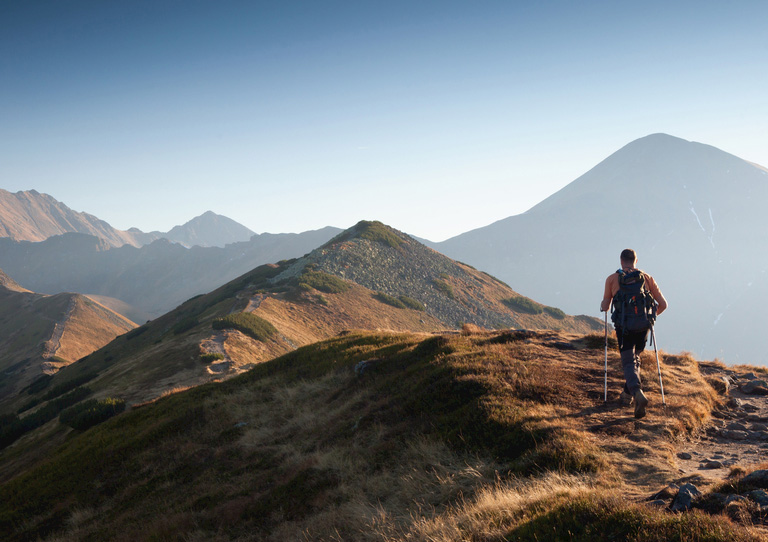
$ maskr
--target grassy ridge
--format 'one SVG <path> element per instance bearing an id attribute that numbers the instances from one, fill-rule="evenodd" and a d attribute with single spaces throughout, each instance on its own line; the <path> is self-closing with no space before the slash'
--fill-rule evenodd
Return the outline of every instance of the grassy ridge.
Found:
<path id="1" fill-rule="evenodd" d="M 593 517 L 601 506 L 585 506 L 576 525 L 567 524 L 568 502 L 552 495 L 582 496 L 582 502 L 594 503 L 594 487 L 613 476 L 609 462 L 588 432 L 567 414 L 581 411 L 589 393 L 582 384 L 591 369 L 573 370 L 594 357 L 595 351 L 574 351 L 566 358 L 529 332 L 428 337 L 404 334 L 349 334 L 299 349 L 226 382 L 198 387 L 121 415 L 69 440 L 45 462 L 0 487 L 0 532 L 12 533 L 9 541 L 55 536 L 60 540 L 266 539 L 433 540 L 495 539 L 546 540 L 550 523 L 563 526 L 562 534 L 583 527 L 583 540 L 609 520 L 616 533 L 654 532 L 668 520 L 624 504 Z M 717 518 L 706 521 L 683 520 L 669 524 L 691 529 L 692 537 L 720 530 L 711 540 L 741 540 L 738 529 Z M 537 484 L 554 473 L 566 482 L 547 498 L 532 498 L 518 480 Z M 672 403 L 678 386 L 670 375 L 668 394 L 672 416 L 683 419 Z M 510 506 L 511 500 L 525 494 L 527 505 Z M 493 527 L 496 538 L 481 532 Z M 493 505 L 482 500 L 493 493 Z"/>

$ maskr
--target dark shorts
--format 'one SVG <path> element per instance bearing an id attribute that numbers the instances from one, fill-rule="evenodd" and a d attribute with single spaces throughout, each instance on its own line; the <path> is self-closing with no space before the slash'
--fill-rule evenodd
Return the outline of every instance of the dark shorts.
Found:
<path id="1" fill-rule="evenodd" d="M 650 330 L 648 329 L 637 331 L 629 331 L 625 332 L 617 327 L 616 334 L 620 351 L 634 349 L 636 354 L 638 354 L 644 350 L 647 343 L 648 334 Z"/>

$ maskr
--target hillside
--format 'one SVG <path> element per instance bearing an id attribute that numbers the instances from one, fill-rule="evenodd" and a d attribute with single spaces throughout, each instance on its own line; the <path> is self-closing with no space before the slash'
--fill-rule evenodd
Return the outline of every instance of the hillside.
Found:
<path id="1" fill-rule="evenodd" d="M 768 171 L 713 147 L 657 133 L 628 144 L 588 172 L 525 213 L 511 217 L 432 246 L 451 257 L 465 261 L 513 284 L 519 291 L 542 302 L 557 305 L 567 312 L 597 313 L 605 278 L 619 266 L 619 253 L 626 247 L 634 248 L 639 254 L 639 267 L 654 275 L 671 306 L 657 323 L 661 345 L 672 350 L 688 350 L 708 359 L 718 357 L 728 362 L 768 364 L 768 354 L 758 343 L 747 338 L 761 333 L 760 307 L 768 301 L 768 255 L 753 248 L 768 238 L 768 222 L 761 207 L 768 198 Z"/>
<path id="2" fill-rule="evenodd" d="M 463 324 L 497 328 L 553 329 L 582 332 L 603 328 L 600 321 L 587 317 L 573 317 L 518 296 L 513 290 L 491 277 L 442 256 L 405 235 L 379 223 L 362 222 L 300 259 L 262 266 L 205 295 L 196 296 L 161 317 L 116 340 L 71 370 L 99 376 L 89 386 L 119 395 L 131 402 L 147 401 L 174 387 L 196 385 L 214 379 L 232 376 L 266 360 L 349 329 L 380 329 L 421 332 L 460 328 Z M 214 322 L 241 313 L 256 321 L 266 321 L 272 331 L 265 337 L 248 335 L 231 326 L 214 331 Z M 219 354 L 221 359 L 209 364 L 199 362 L 202 354 Z M 68 378 L 69 371 L 56 376 L 59 381 Z"/>
<path id="3" fill-rule="evenodd" d="M 82 295 L 64 293 L 50 296 L 33 293 L 6 283 L 0 286 L 0 405 L 5 406 L 34 380 L 42 375 L 48 375 L 104 346 L 116 337 L 136 327 L 134 323 Z M 4 276 L 0 271 L 0 279 Z"/>
<path id="4" fill-rule="evenodd" d="M 0 529 L 8 540 L 306 540 L 415 541 L 514 540 L 620 540 L 654 542 L 673 540 L 745 541 L 766 539 L 758 489 L 717 514 L 717 490 L 730 493 L 753 490 L 757 474 L 744 476 L 758 458 L 745 453 L 743 467 L 728 486 L 680 475 L 684 462 L 676 453 L 687 450 L 726 402 L 708 383 L 700 365 L 688 356 L 662 356 L 667 407 L 659 405 L 657 384 L 650 378 L 647 387 L 652 403 L 647 417 L 638 422 L 617 400 L 620 372 L 618 354 L 611 353 L 610 402 L 602 405 L 602 335 L 497 331 L 469 334 L 351 333 L 308 346 L 259 365 L 239 377 L 167 396 L 86 430 L 74 431 L 52 420 L 47 432 L 65 431 L 58 448 L 36 455 L 23 440 L 0 453 Z M 694 512 L 670 513 L 669 509 L 682 503 L 693 480 L 703 495 L 693 500 Z M 654 360 L 646 355 L 643 368 L 652 375 Z"/>

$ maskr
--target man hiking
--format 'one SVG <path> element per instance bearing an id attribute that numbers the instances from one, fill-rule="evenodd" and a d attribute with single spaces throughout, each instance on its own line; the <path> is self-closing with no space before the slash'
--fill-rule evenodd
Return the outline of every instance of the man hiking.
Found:
<path id="1" fill-rule="evenodd" d="M 652 276 L 636 268 L 637 258 L 635 251 L 631 249 L 624 249 L 620 255 L 621 269 L 607 277 L 600 309 L 605 313 L 613 304 L 612 319 L 617 337 L 625 380 L 624 388 L 621 394 L 622 403 L 627 404 L 635 403 L 634 416 L 639 419 L 645 416 L 648 400 L 641 388 L 640 369 L 640 354 L 645 348 L 649 331 L 656 317 L 666 310 L 667 302 Z"/>

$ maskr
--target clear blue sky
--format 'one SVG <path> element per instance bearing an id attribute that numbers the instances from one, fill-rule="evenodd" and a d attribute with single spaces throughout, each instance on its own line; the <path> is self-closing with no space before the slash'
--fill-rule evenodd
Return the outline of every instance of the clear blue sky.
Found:
<path id="1" fill-rule="evenodd" d="M 35 189 L 118 227 L 165 231 L 211 209 L 260 232 L 304 231 L 330 225 L 346 228 L 361 219 L 377 219 L 409 233 L 437 241 L 527 210 L 632 140 L 658 131 L 711 145 L 768 167 L 768 1 L 529 1 L 347 1 L 268 2 L 182 0 L 40 1 L 8 0 L 0 3 L 0 188 L 12 191 Z"/>

